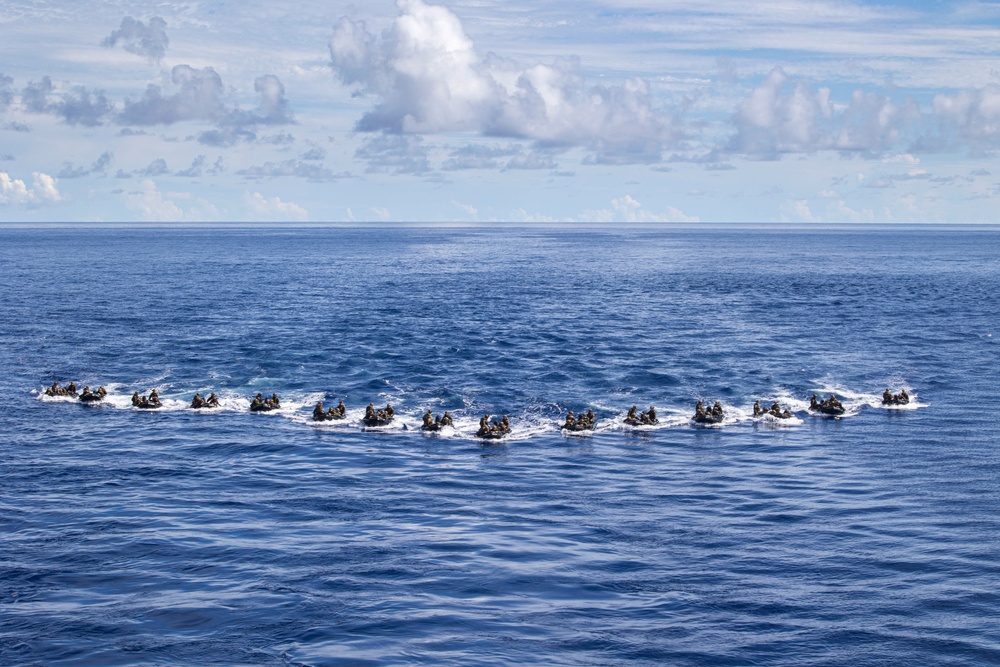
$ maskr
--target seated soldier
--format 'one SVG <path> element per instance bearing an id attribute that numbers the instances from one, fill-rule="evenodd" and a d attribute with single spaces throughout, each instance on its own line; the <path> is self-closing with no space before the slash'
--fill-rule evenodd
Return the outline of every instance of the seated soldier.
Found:
<path id="1" fill-rule="evenodd" d="M 320 399 L 314 407 L 312 418 L 315 421 L 322 421 L 326 420 L 326 412 L 323 407 L 323 403 Z"/>
<path id="2" fill-rule="evenodd" d="M 441 421 L 442 426 L 453 426 L 452 418 L 449 411 L 445 411 Z"/>
<path id="3" fill-rule="evenodd" d="M 385 409 L 385 413 L 388 418 L 393 418 L 394 416 L 394 410 L 391 404 L 387 403 L 387 405 Z"/>
<path id="4" fill-rule="evenodd" d="M 371 420 L 376 418 L 376 413 L 374 408 L 373 403 L 368 403 L 370 404 L 366 407 L 365 420 Z"/>
<path id="5" fill-rule="evenodd" d="M 650 423 L 656 423 L 657 417 L 655 407 L 651 405 L 647 413 Z"/>
<path id="6" fill-rule="evenodd" d="M 98 387 L 98 391 L 97 389 L 96 395 L 103 398 L 107 395 L 107 391 L 103 385 Z"/>
<path id="7" fill-rule="evenodd" d="M 787 419 L 792 417 L 792 414 L 790 410 L 786 408 L 782 413 L 781 416 L 783 419 Z"/>
<path id="8" fill-rule="evenodd" d="M 882 400 L 883 404 L 887 403 L 891 403 L 895 397 L 893 395 L 887 387 L 882 396 Z"/>
<path id="9" fill-rule="evenodd" d="M 638 420 L 637 410 L 637 406 L 633 405 L 628 412 L 626 419 L 629 420 Z"/>
<path id="10" fill-rule="evenodd" d="M 254 399 L 253 398 L 251 406 L 260 406 L 264 404 L 264 401 L 261 392 L 258 392 Z"/>
<path id="11" fill-rule="evenodd" d="M 149 397 L 148 402 L 153 405 L 159 405 L 160 401 L 157 390 L 155 388 L 151 390 Z"/>
<path id="12" fill-rule="evenodd" d="M 428 410 L 423 416 L 423 427 L 432 427 L 435 423 L 432 411 Z"/>
<path id="13" fill-rule="evenodd" d="M 212 392 L 209 397 L 206 403 L 207 407 L 219 407 L 219 400 L 216 394 Z"/>
<path id="14" fill-rule="evenodd" d="M 900 402 L 904 402 L 904 403 L 909 401 L 909 397 L 905 389 L 901 389 L 901 390 L 897 398 Z"/>
<path id="15" fill-rule="evenodd" d="M 272 395 L 271 400 L 273 404 L 274 407 L 279 408 L 280 406 L 280 401 L 278 396 L 275 391 Z"/>
<path id="16" fill-rule="evenodd" d="M 758 401 L 757 399 L 753 405 L 753 414 L 756 418 L 763 414 L 763 410 L 761 408 L 759 399 Z"/>
<path id="17" fill-rule="evenodd" d="M 191 404 L 191 408 L 201 408 L 206 407 L 207 401 L 201 397 L 200 393 L 196 393 L 193 398 Z"/>
<path id="18" fill-rule="evenodd" d="M 506 433 L 510 431 L 510 421 L 508 415 L 504 414 L 501 423 L 502 431 Z"/>
<path id="19" fill-rule="evenodd" d="M 712 412 L 713 416 L 719 416 L 723 415 L 723 409 L 720 402 L 716 401 L 712 408 Z"/>
<path id="20" fill-rule="evenodd" d="M 335 414 L 340 418 L 346 417 L 346 407 L 342 399 L 335 410 Z"/>
<path id="21" fill-rule="evenodd" d="M 810 401 L 810 409 L 815 409 L 819 407 L 818 398 L 816 394 L 813 394 Z"/>
<path id="22" fill-rule="evenodd" d="M 572 411 L 569 411 L 566 418 L 564 423 L 563 428 L 572 430 L 577 426 L 577 422 Z"/>
<path id="23" fill-rule="evenodd" d="M 695 412 L 696 416 L 704 416 L 706 413 L 704 409 L 703 403 L 700 399 L 696 404 Z"/>
<path id="24" fill-rule="evenodd" d="M 58 382 L 53 382 L 52 386 L 45 391 L 46 395 L 51 396 L 56 396 L 61 395 L 62 390 L 60 390 Z"/>
<path id="25" fill-rule="evenodd" d="M 131 404 L 134 406 L 138 406 L 141 404 L 142 400 L 139 395 L 137 390 L 135 391 L 131 399 Z M 89 393 L 86 387 L 84 391 L 85 394 Z"/>

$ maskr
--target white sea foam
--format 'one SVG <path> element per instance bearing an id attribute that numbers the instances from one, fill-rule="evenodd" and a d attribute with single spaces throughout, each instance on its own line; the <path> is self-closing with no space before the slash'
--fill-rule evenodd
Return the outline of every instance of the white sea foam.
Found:
<path id="1" fill-rule="evenodd" d="M 770 414 L 765 414 L 757 417 L 752 417 L 752 420 L 756 423 L 763 426 L 774 428 L 788 427 L 802 425 L 804 420 L 794 415 L 788 418 L 780 418 Z"/>
<path id="2" fill-rule="evenodd" d="M 691 415 L 676 408 L 657 409 L 657 424 L 628 425 L 624 421 L 627 416 L 627 411 L 622 411 L 613 418 L 606 420 L 598 420 L 597 430 L 640 432 L 651 432 L 686 425 Z"/>
<path id="3" fill-rule="evenodd" d="M 57 403 L 72 403 L 79 402 L 78 396 L 50 396 L 45 394 L 44 391 L 32 390 L 35 395 L 36 399 L 44 402 Z"/>

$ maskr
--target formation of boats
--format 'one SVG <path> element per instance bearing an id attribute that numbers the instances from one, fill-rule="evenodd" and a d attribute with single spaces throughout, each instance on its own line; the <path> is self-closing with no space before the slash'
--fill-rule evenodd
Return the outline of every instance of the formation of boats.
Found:
<path id="1" fill-rule="evenodd" d="M 93 392 L 88 385 L 79 393 L 74 381 L 62 388 L 57 381 L 43 391 L 46 396 L 75 398 L 84 403 L 96 403 L 105 399 L 108 393 L 103 385 Z M 508 414 L 492 421 L 489 414 L 484 414 L 480 420 L 475 436 L 485 440 L 497 440 L 511 434 L 511 422 Z M 699 399 L 690 420 L 694 424 L 708 426 L 722 424 L 727 417 L 720 400 L 707 409 Z M 560 429 L 568 433 L 594 431 L 597 426 L 593 407 L 576 415 L 570 410 Z M 835 417 L 843 416 L 847 410 L 835 394 L 821 400 L 813 393 L 808 409 L 811 413 Z M 391 403 L 378 410 L 370 402 L 361 421 L 365 427 L 385 427 L 393 423 L 396 415 Z M 641 412 L 633 404 L 622 421 L 624 425 L 636 428 L 660 424 L 655 407 L 651 405 L 648 410 Z M 753 406 L 754 419 L 790 420 L 794 415 L 788 407 L 783 407 L 776 401 L 765 409 L 757 399 Z M 347 416 L 347 409 L 342 399 L 336 407 L 324 408 L 323 401 L 317 401 L 312 413 L 312 421 L 319 422 L 344 420 Z M 429 409 L 422 417 L 421 431 L 434 432 L 455 427 L 449 410 L 436 417 Z M 277 392 L 266 398 L 259 391 L 251 401 L 249 408 L 251 412 L 269 412 L 282 408 Z M 131 399 L 132 407 L 144 410 L 162 408 L 163 404 L 154 387 L 147 396 L 135 391 Z M 195 394 L 189 407 L 198 410 L 219 408 L 222 403 L 213 391 L 206 400 L 199 392 Z M 894 395 L 887 387 L 882 396 L 882 406 L 907 406 L 911 399 L 905 389 Z"/>

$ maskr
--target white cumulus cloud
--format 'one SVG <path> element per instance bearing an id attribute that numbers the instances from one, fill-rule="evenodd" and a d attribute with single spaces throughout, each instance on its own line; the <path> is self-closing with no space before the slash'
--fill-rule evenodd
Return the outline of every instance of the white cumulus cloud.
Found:
<path id="1" fill-rule="evenodd" d="M 668 205 L 666 213 L 656 213 L 643 209 L 642 204 L 630 195 L 625 196 L 611 201 L 611 208 L 585 212 L 580 219 L 585 221 L 602 222 L 644 223 L 649 222 L 699 222 L 699 217 L 691 216 L 674 207 Z"/>
<path id="2" fill-rule="evenodd" d="M 960 141 L 967 144 L 975 151 L 996 147 L 1000 142 L 1000 85 L 989 84 L 981 89 L 964 90 L 954 94 L 938 94 L 933 101 L 933 112 L 945 125 L 947 129 L 952 130 Z"/>
<path id="3" fill-rule="evenodd" d="M 775 67 L 768 75 L 742 102 L 734 118 L 736 131 L 728 145 L 730 151 L 765 156 L 832 149 L 837 150 L 880 152 L 889 149 L 903 140 L 908 124 L 920 122 L 921 114 L 915 103 L 896 104 L 887 96 L 859 89 L 852 92 L 849 104 L 836 106 L 831 98 L 831 89 L 824 87 L 814 89 L 807 81 L 793 79 L 780 67 Z"/>
<path id="4" fill-rule="evenodd" d="M 0 172 L 0 204 L 13 205 L 34 205 L 51 202 L 59 202 L 62 198 L 57 187 L 57 181 L 50 175 L 40 172 L 33 172 L 33 182 L 30 187 L 21 179 L 12 178 L 7 172 Z"/>
<path id="5" fill-rule="evenodd" d="M 379 38 L 368 32 L 364 24 L 345 17 L 338 23 L 329 44 L 332 67 L 343 83 L 356 86 L 379 99 L 374 109 L 365 114 L 357 124 L 359 130 L 414 134 L 462 131 L 587 147 L 601 156 L 615 156 L 615 160 L 648 161 L 658 159 L 663 146 L 680 137 L 675 118 L 654 107 L 648 82 L 637 77 L 620 86 L 590 84 L 579 72 L 579 64 L 574 58 L 523 68 L 492 54 L 481 58 L 458 17 L 446 7 L 426 4 L 421 0 L 396 0 L 400 15 Z"/>
<path id="6" fill-rule="evenodd" d="M 301 206 L 292 202 L 283 201 L 277 196 L 268 198 L 258 192 L 247 195 L 247 200 L 254 220 L 263 221 L 292 221 L 303 222 L 308 221 L 309 217 L 308 211 Z"/>
<path id="7" fill-rule="evenodd" d="M 210 203 L 193 197 L 185 192 L 162 193 L 152 179 L 145 179 L 140 183 L 139 190 L 127 194 L 126 201 L 129 208 L 136 212 L 139 220 L 151 222 L 202 222 L 222 217 L 218 209 Z"/>

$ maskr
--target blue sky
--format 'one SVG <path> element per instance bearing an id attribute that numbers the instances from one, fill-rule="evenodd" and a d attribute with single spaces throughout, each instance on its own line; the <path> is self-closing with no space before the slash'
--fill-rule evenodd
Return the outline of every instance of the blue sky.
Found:
<path id="1" fill-rule="evenodd" d="M 924 2 L 620 0 L 459 0 L 440 5 L 417 0 L 353 2 L 159 2 L 4 1 L 0 14 L 0 221 L 217 221 L 698 222 L 995 222 L 1000 183 L 1000 2 Z"/>

